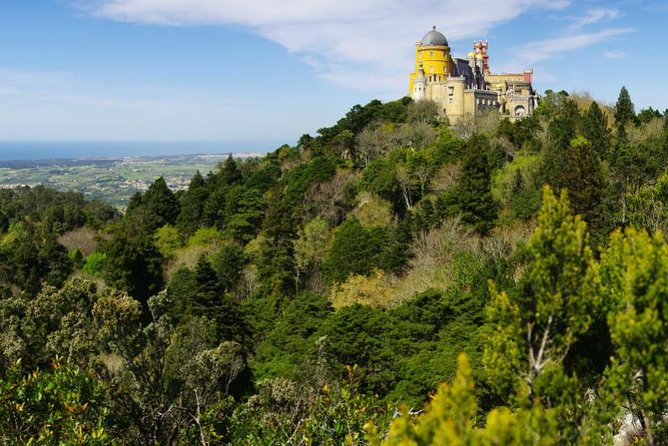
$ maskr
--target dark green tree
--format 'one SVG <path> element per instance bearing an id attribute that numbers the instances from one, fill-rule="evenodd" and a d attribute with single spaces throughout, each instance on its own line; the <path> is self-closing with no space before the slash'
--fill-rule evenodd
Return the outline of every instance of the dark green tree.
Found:
<path id="1" fill-rule="evenodd" d="M 569 192 L 570 201 L 574 212 L 581 215 L 591 226 L 593 230 L 598 230 L 604 225 L 605 213 L 603 208 L 606 195 L 606 189 L 608 182 L 604 175 L 599 159 L 588 140 L 583 137 L 577 137 L 571 141 L 570 147 L 566 150 L 563 164 L 559 170 L 558 181 L 552 186 L 560 188 L 566 188 Z"/>
<path id="2" fill-rule="evenodd" d="M 233 157 L 232 154 L 229 154 L 227 159 L 219 166 L 219 171 L 216 176 L 216 183 L 219 185 L 230 186 L 240 184 L 242 179 L 242 175 L 237 162 Z"/>
<path id="3" fill-rule="evenodd" d="M 201 256 L 198 261 L 194 274 L 194 280 L 196 288 L 192 305 L 193 314 L 197 316 L 208 316 L 210 311 L 221 299 L 222 293 L 218 285 L 218 279 L 215 271 L 205 256 Z"/>
<path id="4" fill-rule="evenodd" d="M 136 194 L 131 199 L 126 212 L 129 219 L 135 220 L 136 224 L 144 227 L 150 230 L 156 229 L 166 224 L 174 224 L 180 212 L 180 205 L 177 199 L 166 183 L 163 177 L 159 177 L 147 190 L 144 194 Z"/>
<path id="5" fill-rule="evenodd" d="M 225 246 L 211 258 L 212 266 L 216 272 L 220 288 L 225 292 L 232 292 L 241 278 L 246 259 L 242 249 L 236 245 L 231 244 Z"/>
<path id="6" fill-rule="evenodd" d="M 463 221 L 482 235 L 486 235 L 492 228 L 497 215 L 497 206 L 491 194 L 491 170 L 489 158 L 490 147 L 489 142 L 484 136 L 476 134 L 469 139 L 464 157 L 462 170 L 455 191 L 455 198 L 458 209 L 461 213 Z"/>
<path id="7" fill-rule="evenodd" d="M 187 191 L 181 196 L 180 205 L 181 209 L 176 221 L 176 225 L 180 232 L 187 237 L 193 234 L 204 223 L 205 213 L 204 206 L 209 196 L 209 192 L 204 179 L 198 170 L 191 180 Z"/>
<path id="8" fill-rule="evenodd" d="M 639 112 L 637 116 L 638 122 L 643 123 L 648 123 L 657 118 L 662 118 L 661 112 L 652 108 L 653 107 L 650 107 L 643 109 Z"/>
<path id="9" fill-rule="evenodd" d="M 328 283 L 343 282 L 352 274 L 369 275 L 376 269 L 391 271 L 399 271 L 406 260 L 405 247 L 394 233 L 383 227 L 365 229 L 356 218 L 351 218 L 342 224 L 335 233 L 333 241 L 323 265 L 324 278 Z"/>
<path id="10" fill-rule="evenodd" d="M 581 128 L 582 134 L 590 143 L 592 148 L 602 161 L 609 159 L 611 146 L 610 130 L 607 124 L 607 119 L 598 105 L 594 100 L 590 105 L 587 112 L 583 117 Z"/>
<path id="11" fill-rule="evenodd" d="M 153 242 L 152 234 L 125 223 L 117 230 L 112 239 L 105 243 L 104 250 L 106 257 L 103 274 L 108 283 L 122 290 L 127 292 L 142 303 L 145 317 L 148 317 L 148 298 L 162 289 L 163 285 L 162 263 L 163 257 Z"/>
<path id="12" fill-rule="evenodd" d="M 635 108 L 627 89 L 624 85 L 620 91 L 615 107 L 614 116 L 616 126 L 619 132 L 625 133 L 624 127 L 628 124 L 635 123 L 636 119 Z"/>

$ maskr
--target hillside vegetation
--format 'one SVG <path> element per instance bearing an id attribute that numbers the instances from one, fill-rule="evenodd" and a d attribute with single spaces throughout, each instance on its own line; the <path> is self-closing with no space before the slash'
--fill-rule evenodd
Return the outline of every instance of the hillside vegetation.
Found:
<path id="1" fill-rule="evenodd" d="M 668 247 L 663 234 L 668 222 L 668 116 L 649 108 L 637 114 L 625 88 L 614 107 L 601 106 L 586 96 L 546 91 L 534 117 L 513 122 L 496 114 L 452 126 L 438 118 L 435 103 L 402 100 L 354 106 L 339 122 L 257 159 L 226 159 L 212 172 L 194 175 L 186 191 L 173 192 L 161 177 L 131 199 L 123 216 L 108 205 L 40 187 L 0 191 L 0 442 L 18 444 L 451 445 L 668 444 Z"/>

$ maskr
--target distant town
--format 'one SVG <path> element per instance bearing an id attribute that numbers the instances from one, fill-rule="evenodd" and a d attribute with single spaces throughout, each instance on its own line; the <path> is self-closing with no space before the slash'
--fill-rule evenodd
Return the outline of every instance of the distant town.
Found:
<path id="1" fill-rule="evenodd" d="M 88 199 L 99 199 L 111 204 L 120 209 L 124 209 L 133 193 L 145 191 L 156 178 L 163 176 L 169 187 L 174 191 L 186 189 L 194 173 L 199 170 L 203 175 L 215 169 L 218 163 L 228 157 L 230 154 L 199 154 L 152 157 L 130 157 L 115 159 L 111 158 L 89 159 L 81 158 L 50 160 L 34 160 L 0 161 L 0 190 L 20 186 L 33 186 L 42 185 L 62 191 L 82 192 Z M 232 154 L 236 158 L 246 158 L 261 155 L 252 153 Z"/>

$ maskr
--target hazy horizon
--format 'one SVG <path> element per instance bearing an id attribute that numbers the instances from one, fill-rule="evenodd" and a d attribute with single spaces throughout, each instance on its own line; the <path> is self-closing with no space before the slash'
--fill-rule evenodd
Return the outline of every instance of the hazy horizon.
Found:
<path id="1" fill-rule="evenodd" d="M 106 158 L 174 156 L 185 155 L 217 155 L 230 153 L 239 154 L 268 153 L 289 142 L 260 140 L 254 141 L 207 141 L 185 140 L 175 141 L 153 140 L 105 141 L 54 141 L 0 141 L 0 161 L 9 161 L 28 160 L 32 161 L 80 158 Z"/>

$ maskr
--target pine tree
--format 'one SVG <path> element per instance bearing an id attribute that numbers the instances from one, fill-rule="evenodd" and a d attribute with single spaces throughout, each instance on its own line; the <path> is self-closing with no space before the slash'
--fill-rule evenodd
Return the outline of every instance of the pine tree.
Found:
<path id="1" fill-rule="evenodd" d="M 509 402 L 550 408 L 572 404 L 572 411 L 564 410 L 561 429 L 564 439 L 576 434 L 577 429 L 578 417 L 575 412 L 582 409 L 582 401 L 577 401 L 584 396 L 586 384 L 575 375 L 575 365 L 581 360 L 574 353 L 574 346 L 589 334 L 597 316 L 603 315 L 601 302 L 600 279 L 592 250 L 588 247 L 588 236 L 585 223 L 579 217 L 571 214 L 566 193 L 563 191 L 558 199 L 547 185 L 544 189 L 542 208 L 538 218 L 538 225 L 526 248 L 527 264 L 517 288 L 507 293 L 498 291 L 492 286 L 492 298 L 487 310 L 490 326 L 482 359 L 492 387 Z M 572 437 L 563 444 L 576 444 Z M 585 351 L 579 353 L 586 358 L 591 352 Z"/>
<path id="2" fill-rule="evenodd" d="M 193 303 L 193 313 L 198 316 L 202 315 L 206 316 L 209 310 L 217 304 L 222 294 L 219 290 L 217 275 L 215 271 L 205 256 L 201 256 L 198 261 L 195 271 L 195 281 L 196 287 L 195 300 Z"/>
<path id="3" fill-rule="evenodd" d="M 242 175 L 240 170 L 236 161 L 230 153 L 228 157 L 220 166 L 220 171 L 218 174 L 219 180 L 219 184 L 227 186 L 231 186 L 236 184 L 240 184 L 242 179 Z"/>
<path id="4" fill-rule="evenodd" d="M 570 146 L 565 152 L 563 164 L 559 170 L 558 182 L 553 186 L 561 188 L 566 188 L 569 192 L 570 202 L 575 213 L 582 215 L 585 220 L 597 229 L 603 224 L 601 220 L 603 216 L 601 212 L 607 183 L 599 160 L 588 140 L 581 136 L 572 140 Z"/>
<path id="5" fill-rule="evenodd" d="M 615 106 L 615 111 L 614 113 L 615 121 L 618 131 L 625 133 L 624 128 L 628 123 L 634 123 L 636 119 L 635 109 L 627 89 L 623 86 L 620 91 L 618 99 Z"/>
<path id="6" fill-rule="evenodd" d="M 175 223 L 180 211 L 180 205 L 177 199 L 166 183 L 163 177 L 159 177 L 147 190 L 144 194 L 137 193 L 131 199 L 127 209 L 128 218 L 134 219 L 135 223 L 150 230 L 156 229 L 166 224 L 171 224 Z"/>
<path id="7" fill-rule="evenodd" d="M 175 196 L 166 183 L 162 175 L 150 186 L 144 195 L 142 201 L 147 207 L 149 211 L 160 219 L 161 225 L 165 224 L 174 224 L 180 211 L 180 206 Z"/>
<path id="8" fill-rule="evenodd" d="M 548 133 L 550 145 L 558 149 L 566 149 L 577 132 L 577 128 L 581 118 L 577 103 L 571 99 L 565 98 L 562 105 L 557 111 L 555 118 L 550 121 Z"/>
<path id="9" fill-rule="evenodd" d="M 610 154 L 610 132 L 607 126 L 607 119 L 597 103 L 593 101 L 584 117 L 582 124 L 582 134 L 591 144 L 592 148 L 602 161 L 609 158 Z"/>
<path id="10" fill-rule="evenodd" d="M 480 235 L 486 235 L 492 228 L 497 215 L 497 206 L 493 199 L 491 192 L 491 168 L 488 155 L 490 150 L 489 143 L 485 137 L 478 135 L 473 135 L 469 140 L 462 170 L 456 193 L 456 201 L 459 209 L 462 214 L 462 221 L 473 227 Z"/>
<path id="11" fill-rule="evenodd" d="M 652 445 L 668 444 L 668 436 L 665 423 L 665 415 L 668 410 L 668 357 L 665 347 L 668 343 L 668 333 L 665 328 L 668 324 L 668 288 L 665 283 L 668 272 L 668 248 L 662 234 L 658 233 L 651 237 L 647 233 L 628 229 L 623 236 L 617 232 L 612 238 L 609 247 L 602 257 L 602 273 L 606 279 L 604 293 L 609 302 L 608 319 L 610 334 L 614 342 L 616 353 L 608 375 L 608 384 L 615 406 L 624 405 L 638 421 L 644 440 L 643 444 Z"/>
<path id="12" fill-rule="evenodd" d="M 210 195 L 205 181 L 198 170 L 193 177 L 186 192 L 181 197 L 181 210 L 176 220 L 176 225 L 181 233 L 186 237 L 194 234 L 196 230 L 204 224 L 205 214 L 205 204 Z"/>

